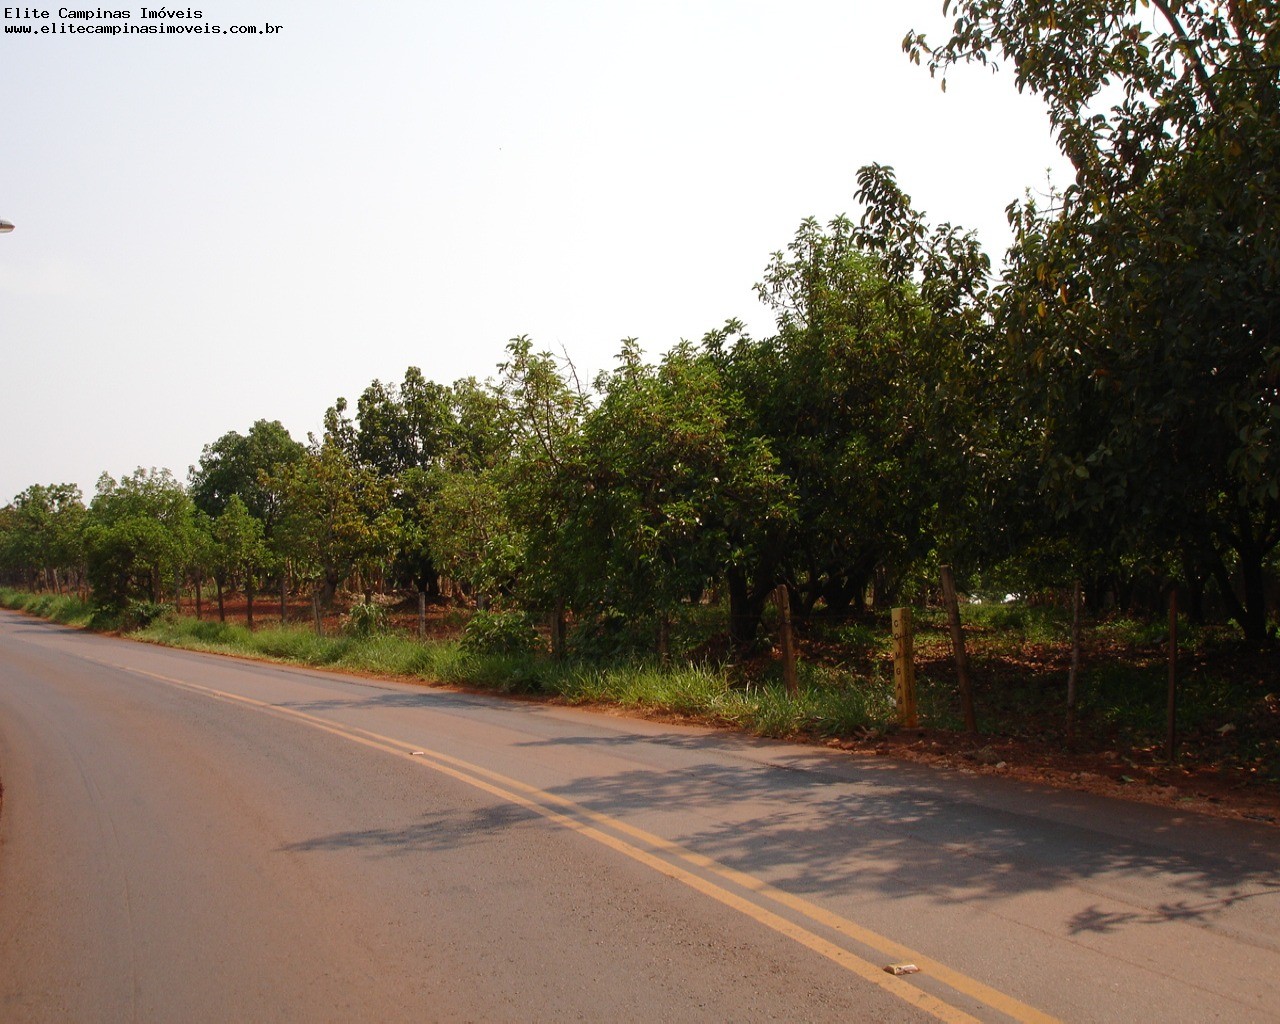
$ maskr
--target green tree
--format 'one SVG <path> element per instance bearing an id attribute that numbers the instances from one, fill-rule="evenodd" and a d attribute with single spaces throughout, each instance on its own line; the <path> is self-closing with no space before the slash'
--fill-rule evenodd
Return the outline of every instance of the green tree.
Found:
<path id="1" fill-rule="evenodd" d="M 709 581 L 752 569 L 749 550 L 762 551 L 789 518 L 788 489 L 765 442 L 744 435 L 740 396 L 726 386 L 712 357 L 686 343 L 671 349 L 656 367 L 645 363 L 635 339 L 627 339 L 615 370 L 596 381 L 602 400 L 584 421 L 579 459 L 564 493 L 573 495 L 564 519 L 576 563 L 577 603 L 586 610 L 609 610 L 656 620 L 661 629 L 682 604 L 699 596 Z M 739 603 L 736 638 L 746 647 L 755 636 Z"/>
<path id="2" fill-rule="evenodd" d="M 499 484 L 507 504 L 506 515 L 523 550 L 515 583 L 524 601 L 545 610 L 564 600 L 573 587 L 577 572 L 576 539 L 564 528 L 577 492 L 573 485 L 577 447 L 588 402 L 577 381 L 572 363 L 545 351 L 537 352 L 529 338 L 522 335 L 511 340 L 493 392 L 501 398 L 505 424 L 509 431 L 511 456 L 499 469 Z"/>
<path id="3" fill-rule="evenodd" d="M 98 482 L 95 496 L 86 514 L 84 536 L 88 575 L 96 601 L 108 607 L 122 607 L 131 599 L 142 597 L 158 602 L 166 584 L 176 584 L 184 577 L 195 540 L 195 508 L 182 485 L 169 470 L 140 469 L 118 481 L 104 473 Z"/>
<path id="4" fill-rule="evenodd" d="M 931 230 L 887 169 L 874 165 L 860 170 L 857 199 L 865 209 L 860 224 L 840 215 L 824 227 L 812 218 L 803 221 L 787 249 L 774 254 L 756 291 L 777 316 L 778 335 L 759 341 L 740 340 L 718 354 L 752 418 L 752 430 L 767 439 L 795 493 L 795 515 L 784 543 L 778 547 L 779 578 L 789 584 L 798 611 L 807 614 L 820 599 L 833 611 L 860 604 L 873 579 L 880 600 L 942 541 L 953 546 L 963 520 L 976 412 L 973 367 L 990 327 L 986 301 L 989 263 L 973 237 L 947 224 Z"/>
<path id="5" fill-rule="evenodd" d="M 914 33 L 905 42 L 911 55 L 939 73 L 960 62 L 1011 61 L 1017 85 L 1043 98 L 1060 145 L 1075 167 L 1076 179 L 1043 211 L 1029 203 L 1013 210 L 1018 236 L 1002 286 L 1001 327 L 1011 350 L 1031 379 L 1024 416 L 1039 435 L 1043 490 L 1056 514 L 1091 537 L 1110 536 L 1129 551 L 1147 549 L 1153 562 L 1178 551 L 1189 575 L 1210 573 L 1247 637 L 1258 642 L 1266 637 L 1266 571 L 1280 538 L 1280 497 L 1274 440 L 1280 424 L 1280 349 L 1275 336 L 1280 288 L 1280 91 L 1275 72 L 1280 25 L 1275 4 L 1156 1 L 1154 22 L 1136 0 L 1100 0 L 1068 6 L 984 0 L 957 3 L 951 37 L 936 48 Z"/>
<path id="6" fill-rule="evenodd" d="M 514 414 L 502 391 L 473 377 L 456 380 L 450 390 L 450 417 L 445 445 L 441 459 L 444 468 L 451 472 L 477 472 L 505 465 L 512 456 L 515 435 Z"/>
<path id="7" fill-rule="evenodd" d="M 233 576 L 239 580 L 246 596 L 246 625 L 253 629 L 253 601 L 262 572 L 270 564 L 263 523 L 249 512 L 247 507 L 238 494 L 232 494 L 222 512 L 211 524 L 211 533 L 214 543 L 212 554 L 215 577 L 218 587 L 219 620 L 225 620 L 223 597 L 224 582 Z"/>
<path id="8" fill-rule="evenodd" d="M 400 524 L 393 571 L 398 580 L 409 580 L 430 598 L 439 595 L 439 574 L 428 547 L 425 522 L 433 503 L 454 427 L 451 389 L 426 380 L 419 367 L 409 367 L 400 386 L 375 380 L 360 394 L 354 423 L 346 418 L 346 401 L 340 398 L 325 416 L 330 438 L 335 438 L 358 466 L 373 471 L 389 483 Z"/>
<path id="9" fill-rule="evenodd" d="M 280 495 L 265 482 L 278 474 L 282 468 L 300 462 L 305 454 L 305 447 L 293 439 L 279 421 L 263 420 L 256 421 L 245 436 L 231 430 L 203 449 L 199 465 L 191 467 L 189 475 L 190 494 L 197 507 L 210 516 L 220 516 L 233 496 L 239 496 L 247 512 L 261 522 L 268 537 L 280 515 Z"/>
<path id="10" fill-rule="evenodd" d="M 281 467 L 279 475 L 269 477 L 267 483 L 284 497 L 278 532 L 280 551 L 294 560 L 299 573 L 318 581 L 323 602 L 330 606 L 337 589 L 358 569 L 366 582 L 390 561 L 394 548 L 398 518 L 388 483 L 371 470 L 359 468 L 337 443 L 328 438 L 311 446 L 301 461 Z"/>
<path id="11" fill-rule="evenodd" d="M 357 404 L 356 428 L 352 443 L 356 459 L 360 465 L 373 469 L 384 477 L 396 477 L 413 468 L 425 469 L 437 465 L 442 455 L 452 421 L 450 406 L 450 389 L 427 380 L 419 368 L 409 367 L 400 386 L 384 384 L 375 379 L 361 395 Z"/>
<path id="12" fill-rule="evenodd" d="M 893 285 L 881 274 L 875 260 L 858 247 L 853 223 L 839 216 L 824 231 L 815 220 L 805 220 L 785 254 L 776 252 L 757 291 L 778 314 L 778 335 L 736 355 L 763 434 L 769 437 L 797 493 L 797 519 L 788 548 L 787 578 L 807 609 L 820 597 L 836 609 L 862 599 L 876 569 L 899 571 L 915 552 L 931 502 L 927 487 L 913 486 L 929 475 L 923 460 L 923 429 L 911 358 L 922 329 L 923 309 L 909 284 Z"/>
<path id="13" fill-rule="evenodd" d="M 278 486 L 288 467 L 298 464 L 305 457 L 306 447 L 293 439 L 280 422 L 262 419 L 255 422 L 244 436 L 232 430 L 203 449 L 200 464 L 189 469 L 190 494 L 198 509 L 215 520 L 222 515 L 232 497 L 238 496 L 244 505 L 246 512 L 261 523 L 268 552 L 266 557 L 279 577 L 282 589 L 287 585 L 288 561 L 276 532 L 283 510 L 283 495 Z M 220 588 L 225 582 L 225 576 L 218 583 Z"/>
<path id="14" fill-rule="evenodd" d="M 28 564 L 21 551 L 16 528 L 16 513 L 12 504 L 0 508 L 0 577 L 7 585 L 31 586 L 31 576 Z"/>
<path id="15" fill-rule="evenodd" d="M 434 563 L 450 577 L 465 584 L 483 607 L 500 594 L 510 592 L 524 565 L 525 545 L 523 536 L 509 515 L 508 497 L 504 490 L 507 474 L 490 469 L 474 472 L 456 472 L 443 474 L 433 492 L 430 511 L 423 517 L 423 532 Z"/>
<path id="16" fill-rule="evenodd" d="M 79 489 L 71 484 L 31 485 L 15 497 L 11 505 L 4 560 L 11 570 L 21 574 L 29 587 L 41 580 L 46 589 L 60 591 L 67 578 L 79 572 L 83 561 L 81 538 L 85 509 Z"/>

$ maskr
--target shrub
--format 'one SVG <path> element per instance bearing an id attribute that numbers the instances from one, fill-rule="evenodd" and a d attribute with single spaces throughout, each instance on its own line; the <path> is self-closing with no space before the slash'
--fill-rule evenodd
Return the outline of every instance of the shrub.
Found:
<path id="1" fill-rule="evenodd" d="M 363 602 L 353 605 L 343 627 L 350 636 L 367 637 L 387 632 L 389 628 L 389 621 L 386 609 L 381 605 L 370 602 Z"/>
<path id="2" fill-rule="evenodd" d="M 127 632 L 144 629 L 154 621 L 163 617 L 172 610 L 169 605 L 147 600 L 133 600 L 128 603 L 121 614 L 119 628 L 123 631 Z"/>
<path id="3" fill-rule="evenodd" d="M 507 655 L 532 654 L 540 648 L 541 640 L 532 623 L 525 614 L 513 612 L 477 612 L 466 625 L 459 646 L 469 653 Z"/>

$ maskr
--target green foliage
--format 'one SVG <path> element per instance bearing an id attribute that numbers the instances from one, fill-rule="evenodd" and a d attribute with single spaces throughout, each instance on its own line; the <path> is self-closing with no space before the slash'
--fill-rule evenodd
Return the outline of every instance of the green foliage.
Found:
<path id="1" fill-rule="evenodd" d="M 1107 642 L 1132 649 L 1144 648 L 1156 653 L 1166 647 L 1168 635 L 1168 618 L 1149 620 L 1119 617 L 1099 621 L 1093 628 L 1097 636 Z M 1178 627 L 1178 645 L 1180 650 L 1194 651 L 1204 643 L 1205 631 L 1180 617 Z"/>
<path id="2" fill-rule="evenodd" d="M 22 611 L 68 625 L 85 626 L 89 624 L 94 612 L 94 606 L 74 595 L 44 593 L 36 594 L 0 586 L 0 606 L 13 610 Z"/>
<path id="3" fill-rule="evenodd" d="M 237 631 L 242 628 L 226 622 L 206 619 L 202 620 L 187 620 L 183 622 L 184 634 L 198 642 L 210 645 L 210 649 L 219 649 L 230 644 Z"/>
<path id="4" fill-rule="evenodd" d="M 1142 552 L 1153 566 L 1177 562 L 1190 583 L 1211 575 L 1235 619 L 1254 643 L 1266 639 L 1266 565 L 1280 541 L 1280 497 L 1274 440 L 1280 427 L 1280 353 L 1273 330 L 1280 308 L 1280 105 L 1273 58 L 1280 25 L 1274 5 L 1203 3 L 1157 4 L 1158 18 L 1135 0 L 1095 0 L 1054 9 L 1003 0 L 966 0 L 957 4 L 951 37 L 937 48 L 912 33 L 905 44 L 915 60 L 927 57 L 932 71 L 999 57 L 1013 64 L 1018 87 L 1036 93 L 1045 103 L 1060 146 L 1076 167 L 1075 181 L 1042 210 L 1030 202 L 1010 209 L 1017 234 L 1003 285 L 998 319 L 1009 365 L 1022 369 L 1028 386 L 1015 416 L 1038 441 L 1041 492 L 1084 555 Z"/>
<path id="5" fill-rule="evenodd" d="M 219 578 L 225 578 L 229 575 L 238 577 L 247 591 L 253 591 L 268 560 L 264 524 L 250 513 L 238 494 L 232 494 L 221 513 L 213 522 L 211 528 L 213 544 L 209 557 Z"/>
<path id="6" fill-rule="evenodd" d="M 618 661 L 608 667 L 581 665 L 573 667 L 559 684 L 559 692 L 568 700 L 581 703 L 613 703 L 631 707 L 642 706 L 676 714 L 718 717 L 717 708 L 730 690 L 724 671 L 703 665 L 689 665 L 663 669 L 651 661 Z"/>
<path id="7" fill-rule="evenodd" d="M 778 473 L 768 445 L 744 433 L 740 397 L 727 387 L 713 357 L 686 344 L 675 346 L 656 367 L 644 364 L 637 343 L 626 341 L 616 370 L 597 381 L 603 399 L 585 420 L 578 463 L 570 487 L 575 499 L 565 511 L 576 571 L 578 606 L 602 617 L 614 614 L 650 621 L 670 617 L 731 565 L 748 561 L 789 518 L 787 481 Z"/>
<path id="8" fill-rule="evenodd" d="M 385 607 L 375 602 L 359 602 L 351 607 L 344 626 L 345 631 L 354 636 L 367 637 L 387 632 L 389 628 L 389 619 Z"/>
<path id="9" fill-rule="evenodd" d="M 985 602 L 962 605 L 961 615 L 966 626 L 986 634 L 985 645 L 992 650 L 1021 650 L 1025 644 L 1046 645 L 1067 642 L 1070 636 L 1071 616 L 1069 605 L 1029 604 L 1020 601 L 1007 602 Z M 947 627 L 942 616 L 938 614 L 936 628 L 944 631 Z"/>
<path id="10" fill-rule="evenodd" d="M 133 600 L 128 603 L 120 615 L 117 628 L 125 632 L 131 632 L 145 629 L 159 618 L 171 614 L 173 610 L 169 605 L 147 600 Z"/>
<path id="11" fill-rule="evenodd" d="M 756 291 L 777 315 L 778 335 L 758 342 L 741 336 L 729 347 L 727 333 L 709 335 L 706 346 L 745 408 L 747 431 L 767 444 L 794 498 L 788 528 L 781 536 L 757 542 L 766 555 L 742 583 L 729 576 L 730 601 L 757 618 L 765 595 L 778 581 L 786 581 L 802 613 L 821 600 L 833 611 L 859 605 L 874 578 L 880 600 L 940 543 L 963 532 L 957 520 L 969 512 L 963 468 L 973 442 L 977 406 L 973 355 L 986 331 L 986 284 L 989 264 L 973 237 L 946 225 L 930 232 L 887 168 L 873 166 L 860 170 L 857 198 L 865 207 L 861 226 L 840 215 L 824 227 L 812 218 L 803 221 L 786 250 L 775 253 Z"/>
<path id="12" fill-rule="evenodd" d="M 409 367 L 400 386 L 373 381 L 360 396 L 357 405 L 357 428 L 354 434 L 353 451 L 359 464 L 374 470 L 382 477 L 396 477 L 410 469 L 434 467 L 443 458 L 453 424 L 450 389 L 426 380 L 419 368 Z"/>
<path id="13" fill-rule="evenodd" d="M 968 618 L 972 621 L 977 620 L 993 630 L 1013 630 L 1021 632 L 1025 628 L 1027 615 L 1025 608 L 1019 605 L 983 605 L 981 611 L 976 614 L 970 609 L 965 609 L 969 613 Z"/>
<path id="14" fill-rule="evenodd" d="M 398 524 L 390 567 L 396 582 L 408 582 L 429 595 L 439 594 L 439 570 L 430 548 L 428 529 L 458 433 L 455 411 L 455 390 L 426 380 L 419 368 L 409 367 L 400 386 L 375 380 L 359 396 L 355 423 L 346 418 L 347 400 L 340 398 L 325 416 L 327 435 L 361 469 L 373 472 L 388 485 Z"/>
<path id="15" fill-rule="evenodd" d="M 372 577 L 390 562 L 394 552 L 399 515 L 391 499 L 391 484 L 371 470 L 359 466 L 331 434 L 322 442 L 313 444 L 298 462 L 283 467 L 281 475 L 267 482 L 283 496 L 283 511 L 277 531 L 277 544 L 282 554 L 291 559 L 298 576 L 318 581 L 326 604 L 331 602 L 335 591 L 355 570 Z"/>
<path id="16" fill-rule="evenodd" d="M 197 541 L 195 509 L 184 488 L 168 470 L 138 469 L 131 475 L 117 480 L 103 473 L 85 519 L 86 524 L 83 534 L 89 578 L 96 602 L 105 608 L 124 609 L 132 599 L 158 601 L 171 583 L 183 575 Z"/>
<path id="17" fill-rule="evenodd" d="M 569 633 L 567 646 L 571 655 L 584 661 L 599 663 L 613 662 L 647 654 L 655 650 L 656 629 L 653 620 L 627 615 L 613 608 L 606 607 L 595 614 L 578 617 Z"/>
<path id="18" fill-rule="evenodd" d="M 257 420 L 245 436 L 231 431 L 203 449 L 199 465 L 192 468 L 190 475 L 190 494 L 197 508 L 210 517 L 220 517 L 233 497 L 238 497 L 249 514 L 263 523 L 264 535 L 269 538 L 281 513 L 281 494 L 268 481 L 280 478 L 283 468 L 301 462 L 305 448 L 293 439 L 279 421 Z"/>
<path id="19" fill-rule="evenodd" d="M 568 699 L 583 702 L 609 702 L 629 706 L 641 706 L 678 714 L 699 716 L 742 728 L 759 735 L 784 738 L 805 734 L 812 736 L 842 736 L 885 725 L 892 717 L 891 686 L 881 680 L 857 680 L 803 665 L 801 693 L 791 699 L 779 681 L 744 688 L 734 686 L 725 670 L 703 665 L 682 666 L 664 669 L 650 663 L 629 662 L 602 668 L 574 668 L 555 684 L 559 693 Z"/>
<path id="20" fill-rule="evenodd" d="M 505 474 L 499 470 L 485 469 L 480 471 L 450 473 L 441 477 L 425 527 L 425 534 L 434 564 L 451 577 L 466 582 L 474 594 L 488 598 L 510 588 L 520 573 L 525 547 L 523 534 L 511 519 L 504 489 Z"/>
<path id="21" fill-rule="evenodd" d="M 459 646 L 465 652 L 498 655 L 523 655 L 532 654 L 543 646 L 537 631 L 526 615 L 515 612 L 476 612 L 466 625 Z"/>
<path id="22" fill-rule="evenodd" d="M 511 586 L 528 607 L 547 607 L 567 594 L 581 570 L 576 536 L 567 524 L 579 493 L 574 484 L 574 461 L 587 404 L 571 363 L 546 351 L 536 352 L 529 338 L 522 336 L 510 340 L 495 391 L 504 401 L 511 433 L 511 458 L 499 476 L 507 518 L 512 529 L 507 546 L 519 549 L 519 570 Z"/>
<path id="23" fill-rule="evenodd" d="M 85 511 L 79 489 L 71 484 L 31 485 L 18 495 L 0 517 L 0 572 L 33 586 L 39 578 L 46 589 L 57 590 L 61 579 L 75 572 L 83 563 L 82 535 Z"/>

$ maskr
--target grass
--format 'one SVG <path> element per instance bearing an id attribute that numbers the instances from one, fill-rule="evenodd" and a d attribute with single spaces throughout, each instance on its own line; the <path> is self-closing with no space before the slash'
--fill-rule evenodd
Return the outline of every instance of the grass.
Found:
<path id="1" fill-rule="evenodd" d="M 92 605 L 76 596 L 45 593 L 41 594 L 32 594 L 0 586 L 0 606 L 13 610 L 22 611 L 63 624 L 84 627 L 89 626 L 95 611 Z"/>
<path id="2" fill-rule="evenodd" d="M 504 655 L 465 651 L 453 641 L 423 641 L 396 634 L 318 636 L 307 626 L 268 627 L 250 631 L 242 624 L 169 615 L 126 635 L 157 644 L 206 652 L 253 657 L 294 664 L 473 687 L 507 693 L 533 693 L 560 698 L 574 704 L 611 704 L 730 725 L 763 736 L 782 738 L 804 735 L 825 737 L 884 727 L 892 718 L 891 686 L 881 677 L 866 678 L 802 663 L 800 694 L 792 699 L 772 672 L 744 686 L 731 668 L 707 664 L 662 666 L 653 660 L 626 657 L 604 664 L 582 660 L 554 663 L 544 655 Z M 82 626 L 92 621 L 93 609 L 84 603 L 0 591 L 0 604 Z M 74 617 L 63 609 L 75 607 Z"/>

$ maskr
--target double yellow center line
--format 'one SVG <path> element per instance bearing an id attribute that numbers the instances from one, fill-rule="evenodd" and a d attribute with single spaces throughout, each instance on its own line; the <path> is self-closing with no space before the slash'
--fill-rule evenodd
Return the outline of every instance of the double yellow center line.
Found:
<path id="1" fill-rule="evenodd" d="M 920 977 L 932 979 L 1010 1019 L 1028 1024 L 1058 1024 L 1057 1019 L 901 944 L 801 898 L 666 839 L 558 795 L 438 751 L 423 749 L 396 739 L 275 704 L 119 664 L 99 663 L 219 700 L 250 707 L 297 721 L 325 732 L 410 761 L 533 812 L 689 887 L 798 943 L 905 1002 L 948 1024 L 976 1024 L 979 1018 L 873 963 L 770 908 L 768 903 L 881 954 L 889 961 L 913 963 L 921 969 Z M 733 890 L 750 892 L 758 902 Z"/>

